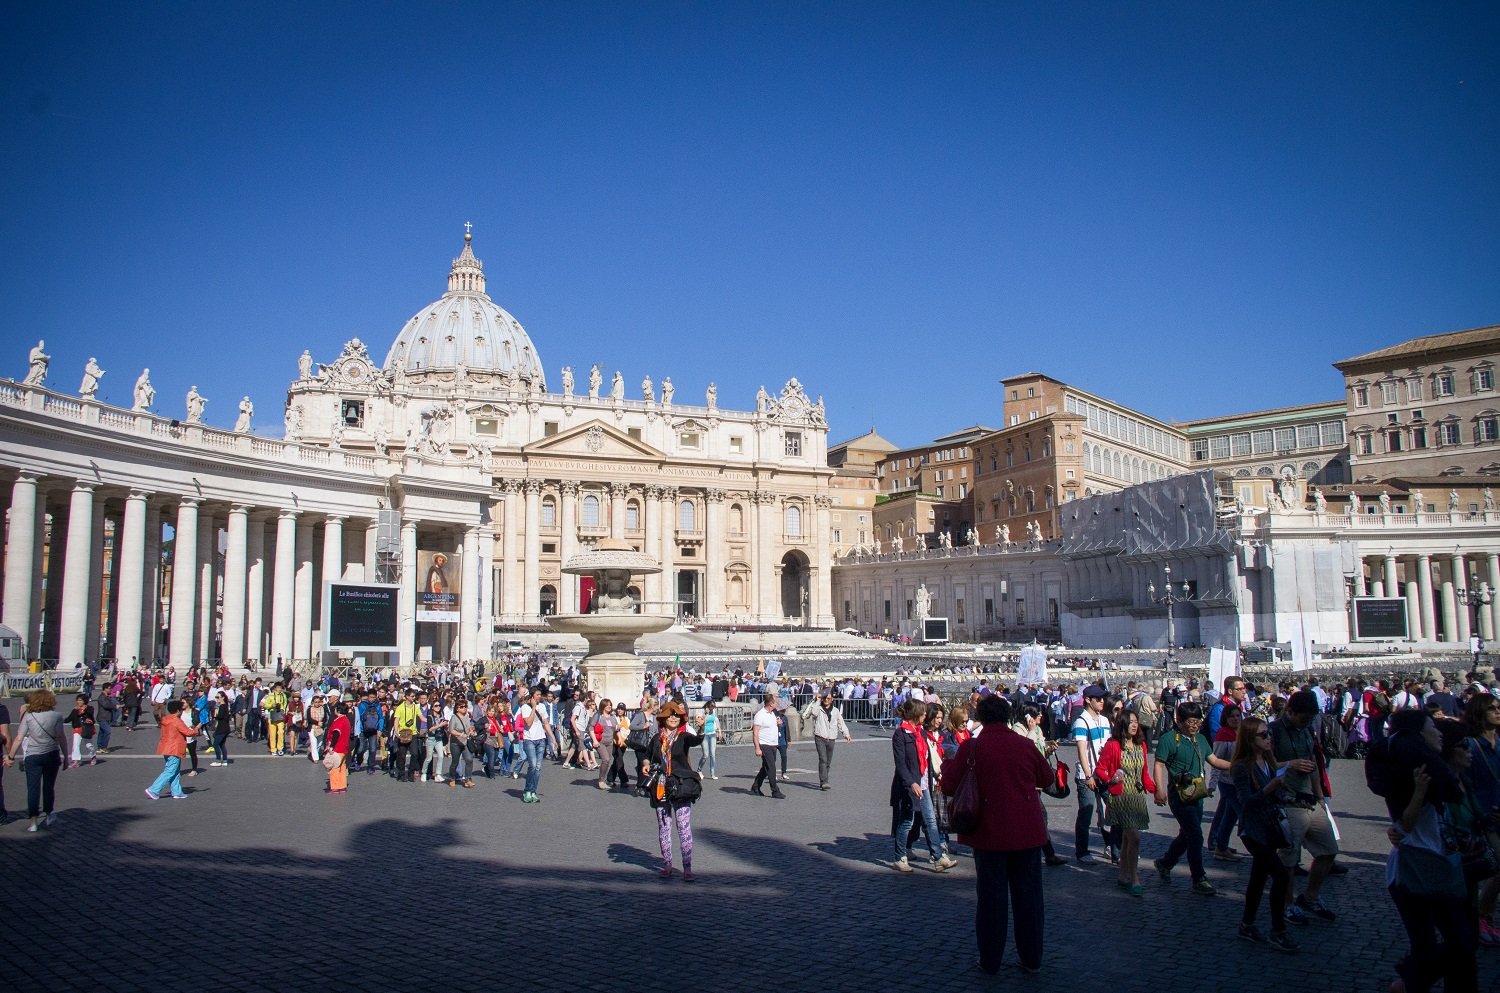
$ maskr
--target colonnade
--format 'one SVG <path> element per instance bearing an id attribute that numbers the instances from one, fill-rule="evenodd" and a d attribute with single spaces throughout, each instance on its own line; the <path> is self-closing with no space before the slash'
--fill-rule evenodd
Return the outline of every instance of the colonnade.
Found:
<path id="1" fill-rule="evenodd" d="M 1493 602 L 1477 608 L 1479 636 L 1490 642 L 1500 630 L 1500 553 L 1428 552 L 1406 553 L 1393 550 L 1383 555 L 1363 555 L 1354 576 L 1355 596 L 1406 597 L 1410 640 L 1467 643 L 1473 633 L 1471 617 L 1475 610 L 1463 604 L 1459 593 L 1485 585 L 1494 593 Z"/>

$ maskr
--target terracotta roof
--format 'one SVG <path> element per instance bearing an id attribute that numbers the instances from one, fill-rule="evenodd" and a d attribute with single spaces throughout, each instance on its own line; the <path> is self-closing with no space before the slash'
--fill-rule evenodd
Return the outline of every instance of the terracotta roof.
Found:
<path id="1" fill-rule="evenodd" d="M 1345 366 L 1427 355 L 1432 353 L 1471 346 L 1491 344 L 1500 346 L 1500 325 L 1436 334 L 1415 338 L 1398 344 L 1333 363 L 1334 367 L 1342 370 Z"/>

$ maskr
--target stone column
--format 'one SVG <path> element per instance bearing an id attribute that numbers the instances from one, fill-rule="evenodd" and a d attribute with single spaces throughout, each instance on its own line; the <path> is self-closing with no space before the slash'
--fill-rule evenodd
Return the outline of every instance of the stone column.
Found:
<path id="1" fill-rule="evenodd" d="M 756 511 L 757 609 L 762 623 L 780 623 L 779 582 L 779 564 L 775 555 L 777 528 L 777 502 L 775 494 L 767 491 L 756 491 Z"/>
<path id="2" fill-rule="evenodd" d="M 33 576 L 38 557 L 35 536 L 37 529 L 37 481 L 40 475 L 23 471 L 12 486 L 5 564 L 3 619 L 3 623 L 27 639 L 25 647 L 28 657 L 38 658 L 37 648 L 30 635 L 34 596 Z"/>
<path id="3" fill-rule="evenodd" d="M 218 597 L 215 579 L 215 567 L 218 554 L 217 525 L 211 513 L 200 513 L 199 520 L 196 568 L 198 572 L 198 599 L 197 660 L 206 662 L 212 658 L 216 641 Z"/>
<path id="4" fill-rule="evenodd" d="M 399 640 L 400 664 L 409 665 L 416 661 L 416 610 L 418 583 L 417 554 L 417 522 L 403 517 L 401 532 L 401 599 Z"/>
<path id="5" fill-rule="evenodd" d="M 813 500 L 815 511 L 815 528 L 813 534 L 812 567 L 809 575 L 811 615 L 810 626 L 832 625 L 837 628 L 839 622 L 833 615 L 833 607 L 829 600 L 831 593 L 831 554 L 830 550 L 831 518 L 831 498 L 827 495 L 816 495 Z M 966 618 L 970 608 L 966 603 Z M 973 624 L 966 620 L 966 624 Z"/>
<path id="6" fill-rule="evenodd" d="M 126 498 L 120 543 L 116 549 L 118 602 L 118 611 L 115 617 L 115 656 L 122 663 L 127 664 L 133 659 L 150 661 L 149 654 L 142 650 L 143 617 L 145 604 L 144 592 L 147 504 L 149 493 L 133 488 Z"/>
<path id="7" fill-rule="evenodd" d="M 314 596 L 313 527 L 309 522 L 301 521 L 296 525 L 295 544 L 295 568 L 293 594 L 293 651 L 290 659 L 304 663 L 313 657 L 312 633 Z"/>
<path id="8" fill-rule="evenodd" d="M 534 623 L 540 612 L 540 588 L 539 567 L 540 545 L 540 504 L 541 480 L 528 478 L 525 482 L 525 553 L 523 601 L 526 623 Z"/>
<path id="9" fill-rule="evenodd" d="M 247 659 L 263 660 L 265 653 L 264 620 L 265 566 L 265 541 L 266 521 L 263 515 L 253 514 L 248 518 L 246 584 L 247 588 L 245 631 L 245 655 Z"/>
<path id="10" fill-rule="evenodd" d="M 85 644 L 88 628 L 89 589 L 94 538 L 92 531 L 94 524 L 94 485 L 80 482 L 74 486 L 71 494 L 66 549 L 62 579 L 62 592 L 58 664 L 60 668 L 70 668 L 85 658 Z"/>
<path id="11" fill-rule="evenodd" d="M 494 539 L 493 528 L 489 525 L 482 525 L 478 530 L 478 563 L 477 578 L 480 584 L 477 596 L 476 652 L 474 657 L 487 660 L 493 657 L 494 624 L 493 619 Z"/>
<path id="12" fill-rule="evenodd" d="M 577 552 L 577 507 L 579 484 L 572 480 L 563 480 L 560 484 L 560 561 L 564 566 Z M 579 609 L 578 585 L 579 577 L 561 572 L 558 609 L 561 614 L 576 614 Z"/>
<path id="13" fill-rule="evenodd" d="M 1451 573 L 1442 577 L 1441 592 L 1441 603 L 1444 637 L 1450 644 L 1456 640 L 1458 606 L 1455 596 L 1455 587 Z"/>
<path id="14" fill-rule="evenodd" d="M 675 537 L 675 532 L 677 513 L 678 487 L 662 487 L 659 560 L 663 571 L 661 575 L 662 591 L 661 600 L 669 602 L 673 615 L 677 612 L 677 590 L 674 570 L 677 544 Z"/>
<path id="15" fill-rule="evenodd" d="M 1420 641 L 1424 639 L 1424 630 L 1426 639 L 1433 640 L 1433 632 L 1429 629 L 1424 628 L 1421 615 L 1421 606 L 1419 602 L 1419 583 L 1412 578 L 1408 578 L 1404 585 L 1402 592 L 1406 600 L 1406 610 L 1408 618 L 1409 632 L 1409 639 L 1413 641 Z M 1415 567 L 1409 564 L 1409 568 L 1414 571 Z"/>
<path id="16" fill-rule="evenodd" d="M 1500 632 L 1500 554 L 1490 552 L 1486 557 L 1487 581 L 1495 602 L 1482 611 L 1482 615 L 1488 617 L 1490 630 L 1486 637 L 1493 640 Z"/>
<path id="17" fill-rule="evenodd" d="M 726 598 L 727 517 L 726 494 L 722 489 L 712 488 L 705 491 L 704 559 L 705 563 L 705 581 L 700 612 L 703 620 L 720 619 L 727 615 Z"/>
<path id="18" fill-rule="evenodd" d="M 1389 597 L 1401 596 L 1397 576 L 1397 561 L 1394 555 L 1387 554 L 1384 558 L 1384 596 Z"/>
<path id="19" fill-rule="evenodd" d="M 272 587 L 272 625 L 270 654 L 273 660 L 278 657 L 284 661 L 295 657 L 295 589 L 297 565 L 296 552 L 298 510 L 280 510 L 277 521 Z"/>
<path id="20" fill-rule="evenodd" d="M 464 530 L 462 549 L 462 570 L 460 604 L 460 623 L 461 643 L 459 647 L 459 658 L 465 660 L 483 657 L 476 652 L 478 637 L 478 598 L 481 591 L 478 527 L 469 527 Z"/>
<path id="21" fill-rule="evenodd" d="M 1465 560 L 1463 554 L 1455 553 L 1450 560 L 1450 570 L 1453 577 L 1456 604 L 1457 640 L 1464 647 L 1468 646 L 1471 633 L 1471 609 L 1461 602 L 1457 595 L 1458 591 L 1465 591 L 1469 588 Z"/>
<path id="22" fill-rule="evenodd" d="M 645 517 L 643 549 L 645 553 L 657 558 L 660 554 L 661 540 L 661 502 L 662 488 L 657 485 L 646 486 L 644 510 Z M 645 577 L 644 598 L 648 604 L 658 605 L 654 608 L 660 610 L 659 604 L 665 599 L 662 592 L 662 573 L 654 573 Z"/>
<path id="23" fill-rule="evenodd" d="M 1366 566 L 1366 562 L 1363 557 L 1359 557 L 1357 561 L 1356 571 L 1354 577 L 1354 596 L 1363 596 L 1367 595 L 1367 588 L 1365 570 Z"/>
<path id="24" fill-rule="evenodd" d="M 93 524 L 90 528 L 89 565 L 89 612 L 84 620 L 84 661 L 92 661 L 99 657 L 99 642 L 103 641 L 101 623 L 104 618 L 104 551 L 105 529 L 104 496 L 93 502 Z M 120 540 L 120 532 L 115 531 L 115 541 Z M 118 558 L 114 566 L 118 569 Z"/>
<path id="25" fill-rule="evenodd" d="M 502 546 L 502 608 L 503 618 L 506 622 L 515 623 L 521 612 L 521 593 L 524 587 L 523 578 L 520 574 L 519 545 L 519 502 L 522 483 L 519 479 L 507 478 L 500 481 L 504 498 Z"/>
<path id="26" fill-rule="evenodd" d="M 629 488 L 627 483 L 616 481 L 610 484 L 609 532 L 612 539 L 622 540 L 625 536 L 625 522 L 626 500 Z"/>
<path id="27" fill-rule="evenodd" d="M 173 576 L 169 620 L 169 662 L 175 669 L 185 672 L 193 663 L 197 613 L 196 606 L 197 582 L 198 511 L 200 500 L 193 498 L 183 498 L 179 503 L 173 542 Z"/>
<path id="28" fill-rule="evenodd" d="M 145 627 L 140 662 L 145 664 L 163 656 L 165 646 L 161 645 L 163 613 L 162 608 L 164 589 L 161 551 L 162 535 L 162 506 L 153 502 L 148 502 L 146 510 L 145 570 L 143 615 Z"/>
<path id="29" fill-rule="evenodd" d="M 37 546 L 45 549 L 45 598 L 37 623 L 38 635 L 31 640 L 41 646 L 34 657 L 55 662 L 59 657 L 60 634 L 63 605 L 63 580 L 65 569 L 66 535 L 69 525 L 68 495 L 60 489 L 49 495 L 45 525 L 49 530 L 42 530 L 37 539 Z M 38 562 L 37 586 L 42 584 L 43 563 Z"/>
<path id="30" fill-rule="evenodd" d="M 242 504 L 233 504 L 229 509 L 226 526 L 225 563 L 223 573 L 223 599 L 221 637 L 221 659 L 231 667 L 243 666 L 245 658 L 245 621 L 247 586 L 247 551 L 250 507 Z"/>
<path id="31" fill-rule="evenodd" d="M 1414 615 L 1414 621 L 1418 616 L 1423 634 L 1429 640 L 1436 641 L 1436 629 L 1432 582 L 1432 568 L 1430 556 L 1422 554 L 1417 557 L 1417 572 L 1419 607 L 1419 612 Z"/>

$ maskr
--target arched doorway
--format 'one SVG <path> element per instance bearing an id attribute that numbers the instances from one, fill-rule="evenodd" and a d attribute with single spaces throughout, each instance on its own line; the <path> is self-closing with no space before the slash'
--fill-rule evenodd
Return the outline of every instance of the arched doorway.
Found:
<path id="1" fill-rule="evenodd" d="M 543 616 L 555 615 L 557 611 L 557 589 L 551 585 L 543 585 L 540 591 L 540 611 Z"/>
<path id="2" fill-rule="evenodd" d="M 794 550 L 786 553 L 781 562 L 781 612 L 784 617 L 795 618 L 803 624 L 807 623 L 810 593 L 808 587 L 808 560 L 804 554 L 799 551 Z"/>

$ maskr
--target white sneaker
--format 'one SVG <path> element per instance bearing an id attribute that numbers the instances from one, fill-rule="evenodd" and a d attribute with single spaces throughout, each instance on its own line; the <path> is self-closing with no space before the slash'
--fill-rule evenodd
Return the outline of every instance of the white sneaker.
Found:
<path id="1" fill-rule="evenodd" d="M 427 774 L 423 773 L 420 778 L 420 781 L 425 783 L 429 780 Z"/>
<path id="2" fill-rule="evenodd" d="M 892 868 L 898 872 L 909 873 L 913 871 L 907 857 L 902 857 L 892 862 Z"/>
<path id="3" fill-rule="evenodd" d="M 39 828 L 39 822 L 35 821 L 27 828 L 27 833 L 34 833 L 38 832 Z"/>
<path id="4" fill-rule="evenodd" d="M 945 853 L 942 857 L 932 863 L 933 868 L 937 871 L 945 871 L 957 865 L 957 861 L 953 859 Z"/>
<path id="5" fill-rule="evenodd" d="M 227 763 L 220 761 L 214 761 L 210 763 L 210 767 L 221 767 L 226 765 Z"/>

